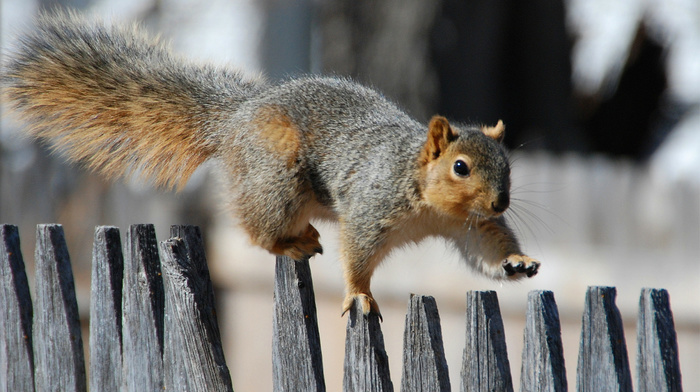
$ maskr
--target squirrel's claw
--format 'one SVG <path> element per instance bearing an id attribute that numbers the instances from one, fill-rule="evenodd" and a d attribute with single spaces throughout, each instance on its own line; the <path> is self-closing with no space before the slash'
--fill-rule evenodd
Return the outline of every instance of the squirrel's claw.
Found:
<path id="1" fill-rule="evenodd" d="M 507 276 L 512 277 L 518 274 L 524 274 L 528 277 L 531 277 L 537 274 L 539 268 L 540 262 L 525 255 L 511 255 L 502 262 L 503 268 Z"/>
<path id="2" fill-rule="evenodd" d="M 367 316 L 371 313 L 375 313 L 382 322 L 383 318 L 379 309 L 378 305 L 376 301 L 371 294 L 358 293 L 360 294 L 347 294 L 343 303 L 343 311 L 341 317 L 345 315 L 354 305 L 357 300 L 361 307 L 363 315 Z"/>

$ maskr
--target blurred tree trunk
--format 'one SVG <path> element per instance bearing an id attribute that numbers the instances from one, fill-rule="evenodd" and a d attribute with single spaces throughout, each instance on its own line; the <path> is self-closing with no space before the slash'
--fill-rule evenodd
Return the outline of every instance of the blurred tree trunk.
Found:
<path id="1" fill-rule="evenodd" d="M 318 27 L 321 38 L 319 45 L 322 73 L 348 76 L 378 89 L 405 108 L 413 116 L 422 121 L 426 120 L 436 111 L 437 78 L 430 59 L 430 39 L 434 21 L 440 6 L 440 1 L 422 0 L 389 0 L 378 2 L 370 2 L 350 0 L 321 1 L 318 18 Z"/>
<path id="2" fill-rule="evenodd" d="M 443 0 L 441 14 L 433 36 L 434 59 L 440 80 L 440 97 L 439 110 L 449 117 L 493 124 L 501 118 L 507 124 L 506 142 L 512 146 L 524 145 L 530 148 L 546 148 L 557 151 L 570 150 L 585 150 L 588 144 L 580 128 L 576 127 L 573 118 L 573 106 L 571 90 L 570 42 L 565 23 L 565 6 L 563 1 L 539 0 L 468 0 Z"/>
<path id="3" fill-rule="evenodd" d="M 493 123 L 502 118 L 507 124 L 507 141 L 512 146 L 524 143 L 531 147 L 550 148 L 556 150 L 583 150 L 587 145 L 581 130 L 575 127 L 572 117 L 570 47 L 565 24 L 564 1 L 537 0 L 531 1 L 481 0 L 424 0 L 368 2 L 343 0 L 320 2 L 318 23 L 321 39 L 319 47 L 322 73 L 348 75 L 377 88 L 396 101 L 418 119 L 423 121 L 438 112 L 454 120 Z"/>

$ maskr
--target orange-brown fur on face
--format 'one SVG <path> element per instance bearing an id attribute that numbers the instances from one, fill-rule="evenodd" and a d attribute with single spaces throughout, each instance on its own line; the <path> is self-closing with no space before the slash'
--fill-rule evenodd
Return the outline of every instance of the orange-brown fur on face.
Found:
<path id="1" fill-rule="evenodd" d="M 485 177 L 483 172 L 474 167 L 478 163 L 465 152 L 460 150 L 453 142 L 459 137 L 458 131 L 450 126 L 446 119 L 436 115 L 430 122 L 427 140 L 420 158 L 423 198 L 430 205 L 452 217 L 466 219 L 474 214 L 482 216 L 494 216 L 500 213 L 493 210 L 492 205 L 498 199 L 500 190 Z M 487 136 L 497 141 L 502 140 L 505 128 L 500 120 L 495 127 L 482 127 L 482 132 Z M 471 170 L 468 176 L 458 176 L 453 169 L 453 164 L 459 160 L 464 161 Z"/>
<path id="2" fill-rule="evenodd" d="M 467 157 L 455 151 L 449 151 L 428 164 L 426 168 L 426 182 L 423 191 L 423 197 L 429 204 L 441 211 L 454 217 L 466 219 L 474 212 L 484 213 L 487 209 L 481 204 L 485 204 L 482 194 L 484 193 L 483 184 L 479 176 L 474 173 L 467 178 L 460 178 L 451 170 L 456 159 L 463 159 L 470 166 L 472 161 Z"/>

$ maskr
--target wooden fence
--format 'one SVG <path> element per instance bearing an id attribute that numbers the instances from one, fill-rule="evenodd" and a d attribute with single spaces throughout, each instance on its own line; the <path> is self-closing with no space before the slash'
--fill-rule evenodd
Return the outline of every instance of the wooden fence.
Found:
<path id="1" fill-rule="evenodd" d="M 223 354 L 214 303 L 214 297 L 199 229 L 193 226 L 172 226 L 171 239 L 157 243 L 153 225 L 132 225 L 127 234 L 123 252 L 118 228 L 101 226 L 95 230 L 91 290 L 89 353 L 89 386 L 91 391 L 151 391 L 162 390 L 205 391 L 233 391 L 232 382 Z M 35 256 L 36 278 L 33 304 L 31 299 L 16 226 L 1 225 L 0 234 L 0 391 L 86 391 L 88 385 L 71 264 L 61 225 L 38 225 Z M 277 258 L 274 292 L 273 375 L 274 391 L 323 391 L 325 386 L 313 288 L 308 262 Z M 586 294 L 577 370 L 577 391 L 632 391 L 632 379 L 620 313 L 615 304 L 616 290 L 612 287 L 590 287 Z M 461 391 L 513 391 L 502 321 L 495 291 L 475 291 L 467 293 L 466 336 L 461 373 Z M 675 329 L 667 291 L 642 289 L 638 322 L 637 383 L 639 391 L 680 391 L 682 387 Z M 529 293 L 520 384 L 522 391 L 566 391 L 568 383 L 565 370 L 558 311 L 551 291 L 534 291 Z M 410 296 L 405 324 L 401 391 L 447 391 L 451 389 L 444 353 L 438 308 L 432 296 Z M 374 315 L 365 318 L 356 307 L 348 315 L 344 372 L 344 391 L 380 391 L 393 390 L 379 319 Z"/>

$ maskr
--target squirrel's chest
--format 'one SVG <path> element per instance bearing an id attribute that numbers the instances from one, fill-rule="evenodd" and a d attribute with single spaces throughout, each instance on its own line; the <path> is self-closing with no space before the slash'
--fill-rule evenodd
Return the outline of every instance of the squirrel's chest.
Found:
<path id="1" fill-rule="evenodd" d="M 407 244 L 414 243 L 416 244 L 428 237 L 449 235 L 453 226 L 452 222 L 447 222 L 439 216 L 423 208 L 419 208 L 409 210 L 403 215 L 394 220 L 394 225 L 387 235 L 386 242 L 389 247 L 400 247 Z"/>

